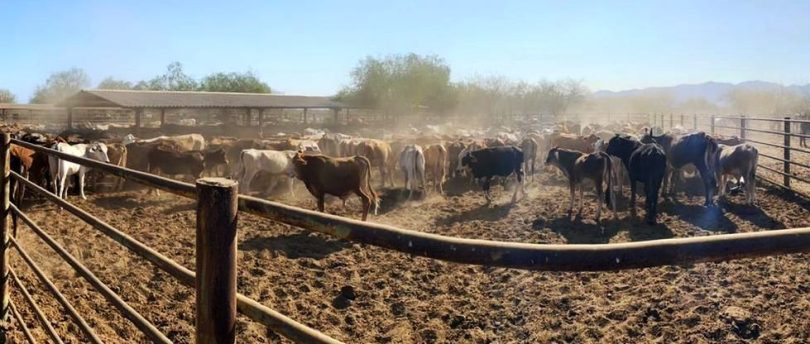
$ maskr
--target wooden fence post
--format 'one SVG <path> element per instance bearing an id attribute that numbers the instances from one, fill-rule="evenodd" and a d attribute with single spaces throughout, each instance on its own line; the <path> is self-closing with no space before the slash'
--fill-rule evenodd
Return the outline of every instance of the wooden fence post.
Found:
<path id="1" fill-rule="evenodd" d="M 745 115 L 741 115 L 740 120 L 740 138 L 744 140 L 745 140 L 746 136 L 746 117 Z"/>
<path id="2" fill-rule="evenodd" d="M 789 160 L 790 162 L 791 130 L 791 117 L 784 117 L 784 146 L 783 159 L 785 160 L 783 163 L 783 171 L 786 175 L 783 175 L 783 183 L 786 188 L 790 188 L 790 165 Z"/>
<path id="3" fill-rule="evenodd" d="M 219 343 L 234 343 L 236 326 L 236 297 L 237 275 L 236 271 L 237 251 L 237 204 L 238 182 L 222 178 L 205 178 L 197 180 L 196 185 L 198 201 L 197 208 L 196 257 L 196 344 Z"/>
<path id="4" fill-rule="evenodd" d="M 711 115 L 710 118 L 710 131 L 711 135 L 715 135 L 715 115 Z"/>
<path id="5" fill-rule="evenodd" d="M 9 133 L 0 133 L 0 168 L 2 172 L 0 172 L 0 274 L 0 321 L 4 321 L 8 319 L 9 311 L 9 252 L 9 236 L 10 182 L 10 141 L 11 137 Z"/>

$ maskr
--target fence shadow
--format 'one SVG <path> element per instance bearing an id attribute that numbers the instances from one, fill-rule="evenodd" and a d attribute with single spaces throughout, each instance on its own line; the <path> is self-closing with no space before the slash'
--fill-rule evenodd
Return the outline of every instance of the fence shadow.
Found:
<path id="1" fill-rule="evenodd" d="M 326 239 L 318 235 L 303 232 L 300 233 L 270 237 L 259 236 L 251 238 L 239 243 L 239 249 L 247 251 L 254 251 L 267 250 L 283 252 L 287 257 L 292 259 L 299 258 L 306 258 L 321 259 L 349 247 L 351 245 L 343 241 Z"/>
<path id="2" fill-rule="evenodd" d="M 750 206 L 745 204 L 729 202 L 728 200 L 720 202 L 724 211 L 731 213 L 737 216 L 741 219 L 750 223 L 757 227 L 767 229 L 782 229 L 786 228 L 785 224 L 777 220 L 769 215 L 757 206 Z"/>
<path id="3" fill-rule="evenodd" d="M 705 207 L 701 205 L 679 203 L 668 199 L 658 205 L 662 212 L 676 216 L 680 219 L 704 230 L 719 232 L 735 233 L 739 227 L 736 224 L 726 217 L 721 208 L 716 206 L 710 207 Z"/>
<path id="4" fill-rule="evenodd" d="M 611 218 L 605 218 L 598 224 L 592 221 L 585 221 L 578 217 L 569 217 L 566 215 L 560 217 L 548 220 L 542 219 L 538 219 L 533 222 L 532 228 L 536 230 L 547 228 L 565 238 L 568 244 L 600 244 L 609 243 L 611 238 L 615 236 L 619 231 L 620 225 L 622 221 L 617 222 Z"/>
<path id="5" fill-rule="evenodd" d="M 507 216 L 514 206 L 511 202 L 504 204 L 495 204 L 487 205 L 485 204 L 479 207 L 438 219 L 435 221 L 437 225 L 449 225 L 453 223 L 459 222 L 476 220 L 491 221 L 496 221 Z"/>

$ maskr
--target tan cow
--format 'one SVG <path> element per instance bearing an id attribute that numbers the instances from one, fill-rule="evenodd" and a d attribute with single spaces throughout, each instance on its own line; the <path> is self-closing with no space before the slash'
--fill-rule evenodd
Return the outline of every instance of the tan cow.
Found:
<path id="1" fill-rule="evenodd" d="M 562 133 L 553 138 L 551 142 L 551 146 L 554 147 L 578 151 L 584 153 L 590 153 L 594 152 L 595 143 L 600 139 L 596 135 L 582 136 Z"/>
<path id="2" fill-rule="evenodd" d="M 391 164 L 389 159 L 392 159 L 391 147 L 388 143 L 380 140 L 372 139 L 363 139 L 357 147 L 356 155 L 362 156 L 368 158 L 372 167 L 378 167 L 380 171 L 383 188 L 387 181 L 392 186 L 394 186 L 393 176 L 390 169 Z"/>
<path id="3" fill-rule="evenodd" d="M 435 144 L 427 147 L 424 151 L 424 153 L 426 164 L 425 168 L 428 181 L 432 181 L 434 189 L 440 194 L 443 194 L 443 183 L 445 179 L 446 173 L 445 167 L 447 163 L 448 155 L 447 149 L 441 144 Z"/>

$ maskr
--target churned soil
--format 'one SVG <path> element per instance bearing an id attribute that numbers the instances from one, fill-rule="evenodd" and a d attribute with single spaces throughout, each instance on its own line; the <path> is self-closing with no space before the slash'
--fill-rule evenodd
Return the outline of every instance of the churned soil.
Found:
<path id="1" fill-rule="evenodd" d="M 601 273 L 538 272 L 447 263 L 339 240 L 247 214 L 239 217 L 239 291 L 261 303 L 347 343 L 629 343 L 645 342 L 810 343 L 810 256 L 801 254 Z M 628 217 L 626 189 L 617 221 L 605 210 L 602 224 L 594 222 L 594 197 L 586 192 L 585 211 L 579 219 L 567 217 L 568 194 L 559 177 L 547 173 L 528 184 L 528 197 L 510 206 L 511 191 L 495 186 L 496 201 L 486 206 L 482 194 L 464 181 L 448 182 L 447 197 L 431 194 L 409 202 L 402 190 L 381 190 L 383 203 L 380 215 L 369 217 L 373 221 L 420 231 L 460 237 L 531 243 L 613 243 L 677 237 L 688 237 L 808 226 L 810 203 L 761 185 L 758 190 L 758 207 L 744 206 L 742 194 L 733 196 L 719 208 L 703 208 L 701 195 L 661 201 L 658 226 L 648 226 Z M 194 291 L 74 217 L 41 200 L 30 200 L 23 208 L 30 216 L 119 295 L 178 344 L 194 341 Z M 195 202 L 165 193 L 158 197 L 138 191 L 91 193 L 86 201 L 71 195 L 70 201 L 190 269 L 194 267 Z M 137 329 L 23 224 L 17 235 L 21 244 L 106 342 L 148 342 Z M 87 342 L 76 325 L 44 288 L 16 252 L 11 252 L 12 266 L 66 343 Z M 238 341 L 245 343 L 273 343 L 286 341 L 264 327 L 240 315 L 237 329 Z M 44 341 L 48 338 L 16 286 L 12 287 L 12 299 L 36 337 Z M 313 210 L 316 203 L 298 182 L 295 200 L 282 193 L 275 199 Z M 358 218 L 359 201 L 352 198 L 344 209 L 338 200 L 327 204 L 327 212 Z M 12 321 L 11 341 L 23 342 L 23 336 Z"/>

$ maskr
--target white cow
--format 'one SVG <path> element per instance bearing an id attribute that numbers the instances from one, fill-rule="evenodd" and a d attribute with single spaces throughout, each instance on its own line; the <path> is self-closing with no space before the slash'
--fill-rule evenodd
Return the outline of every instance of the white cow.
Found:
<path id="1" fill-rule="evenodd" d="M 727 189 L 727 179 L 729 176 L 735 178 L 744 182 L 744 191 L 747 205 L 752 205 L 756 202 L 755 191 L 756 169 L 758 161 L 758 149 L 752 145 L 747 143 L 731 146 L 719 144 L 716 156 L 716 177 L 719 184 L 719 197 L 725 196 Z"/>
<path id="2" fill-rule="evenodd" d="M 191 134 L 171 136 L 160 136 L 148 139 L 138 139 L 131 134 L 127 134 L 121 141 L 125 145 L 135 142 L 152 143 L 150 142 L 168 141 L 172 142 L 187 151 L 194 150 L 203 150 L 206 146 L 204 137 L 199 134 Z"/>
<path id="3" fill-rule="evenodd" d="M 405 177 L 405 187 L 409 190 L 409 194 L 408 198 L 411 199 L 413 191 L 416 187 L 415 180 L 418 177 L 423 190 L 426 190 L 425 183 L 425 157 L 422 149 L 419 145 L 411 144 L 406 146 L 400 154 L 399 161 L 399 166 Z"/>
<path id="4" fill-rule="evenodd" d="M 82 199 L 87 199 L 83 190 L 85 177 L 90 168 L 71 162 L 59 159 L 53 156 L 49 156 L 49 167 L 54 186 L 54 191 L 57 196 L 61 198 L 66 198 L 66 182 L 68 177 L 78 173 L 79 181 L 78 186 Z M 104 143 L 78 144 L 72 145 L 62 142 L 60 142 L 51 147 L 56 150 L 71 155 L 93 159 L 109 163 L 109 159 L 107 153 L 107 147 Z"/>
<path id="5" fill-rule="evenodd" d="M 290 196 L 294 196 L 293 185 L 295 172 L 292 160 L 296 153 L 295 151 L 285 151 L 246 149 L 241 152 L 240 157 L 240 168 L 236 176 L 245 192 L 250 191 L 250 183 L 259 172 L 264 172 L 273 175 L 272 181 L 268 189 L 268 193 L 274 189 L 280 177 L 287 176 Z"/>

